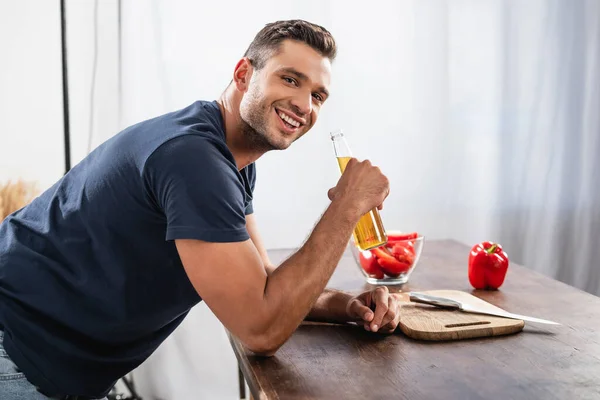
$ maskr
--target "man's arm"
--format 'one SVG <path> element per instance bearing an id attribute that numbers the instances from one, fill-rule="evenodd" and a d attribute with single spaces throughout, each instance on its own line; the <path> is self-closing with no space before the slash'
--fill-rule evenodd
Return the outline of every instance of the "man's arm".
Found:
<path id="1" fill-rule="evenodd" d="M 306 319 L 315 321 L 336 322 L 347 322 L 349 317 L 347 308 L 349 303 L 353 296 L 352 295 L 341 291 L 325 288 L 323 292 L 318 298 L 308 315 Z M 246 215 L 246 224 L 249 235 L 263 262 L 267 275 L 271 275 L 277 267 L 272 263 L 264 246 L 257 224 L 254 214 Z"/>
<path id="2" fill-rule="evenodd" d="M 347 306 L 353 296 L 347 293 L 331 289 L 325 288 L 323 292 L 319 297 L 306 318 L 308 320 L 332 322 L 348 322 L 348 317 Z M 247 229 L 252 241 L 258 252 L 263 262 L 267 275 L 271 275 L 277 267 L 271 261 L 265 248 L 259 232 L 254 214 L 246 215 L 246 223 Z"/>
<path id="3" fill-rule="evenodd" d="M 306 316 L 321 293 L 343 254 L 352 231 L 361 216 L 371 209 L 380 205 L 389 192 L 389 183 L 379 170 L 367 161 L 361 162 L 352 159 L 335 188 L 332 201 L 306 242 L 298 251 L 278 267 L 271 275 L 267 275 L 259 253 L 251 240 L 232 243 L 214 243 L 195 240 L 176 240 L 176 246 L 189 279 L 201 297 L 230 332 L 236 336 L 252 351 L 262 354 L 272 354 L 285 342 Z"/>
<path id="4" fill-rule="evenodd" d="M 277 267 L 271 262 L 268 253 L 263 243 L 261 235 L 259 233 L 256 220 L 254 214 L 246 215 L 246 227 L 252 241 L 258 252 L 260 257 L 263 262 L 267 275 L 271 275 Z"/>

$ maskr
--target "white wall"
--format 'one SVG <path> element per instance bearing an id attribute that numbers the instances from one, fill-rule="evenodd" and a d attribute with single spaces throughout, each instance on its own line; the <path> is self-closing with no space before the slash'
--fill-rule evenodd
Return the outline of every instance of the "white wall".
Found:
<path id="1" fill-rule="evenodd" d="M 10 179 L 21 178 L 40 182 L 41 187 L 47 186 L 56 180 L 63 172 L 62 102 L 60 40 L 60 16 L 58 6 L 53 2 L 38 0 L 27 0 L 16 2 L 4 0 L 0 2 L 0 182 Z"/>
<path id="2" fill-rule="evenodd" d="M 0 42 L 2 51 L 0 63 L 0 182 L 19 177 L 37 182 L 40 190 L 45 189 L 61 177 L 65 170 L 63 112 L 60 7 L 60 1 L 32 0 L 11 1 L 1 0 L 0 5 Z M 94 50 L 97 49 L 92 148 L 117 131 L 119 111 L 117 84 L 118 71 L 117 54 L 117 0 L 99 0 L 96 14 L 94 10 L 95 0 L 66 1 L 67 17 L 67 41 L 71 142 L 71 165 L 77 164 L 87 153 L 90 134 L 90 119 Z M 97 44 L 95 44 L 94 15 L 97 15 Z"/>
<path id="3" fill-rule="evenodd" d="M 71 152 L 72 165 L 76 164 L 94 148 L 119 130 L 119 102 L 118 79 L 119 66 L 118 61 L 118 0 L 68 0 L 66 4 L 67 12 L 67 29 L 71 131 L 72 131 Z"/>

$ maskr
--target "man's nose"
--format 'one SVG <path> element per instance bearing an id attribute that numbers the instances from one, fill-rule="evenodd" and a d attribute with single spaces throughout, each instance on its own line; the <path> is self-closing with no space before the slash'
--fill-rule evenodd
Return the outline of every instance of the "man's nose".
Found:
<path id="1" fill-rule="evenodd" d="M 292 101 L 292 105 L 294 106 L 294 111 L 300 115 L 298 116 L 304 117 L 308 115 L 312 112 L 312 93 L 307 94 L 309 95 L 304 94 L 296 96 Z"/>

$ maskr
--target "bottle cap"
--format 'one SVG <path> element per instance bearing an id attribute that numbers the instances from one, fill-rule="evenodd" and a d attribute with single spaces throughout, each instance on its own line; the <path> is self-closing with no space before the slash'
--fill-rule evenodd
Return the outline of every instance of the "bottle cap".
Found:
<path id="1" fill-rule="evenodd" d="M 330 136 L 332 140 L 336 139 L 338 137 L 342 137 L 344 136 L 343 131 L 342 129 L 337 129 L 335 130 L 330 132 Z"/>

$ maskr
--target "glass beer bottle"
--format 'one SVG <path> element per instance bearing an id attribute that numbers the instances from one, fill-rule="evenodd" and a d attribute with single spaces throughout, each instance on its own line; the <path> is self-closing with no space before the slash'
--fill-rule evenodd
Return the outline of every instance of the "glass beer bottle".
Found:
<path id="1" fill-rule="evenodd" d="M 353 232 L 354 241 L 357 247 L 362 251 L 381 246 L 387 242 L 387 235 L 383 226 L 378 209 L 375 208 L 370 211 L 361 217 Z M 331 132 L 331 138 L 340 171 L 343 174 L 347 164 L 352 157 L 351 152 L 341 129 Z"/>

